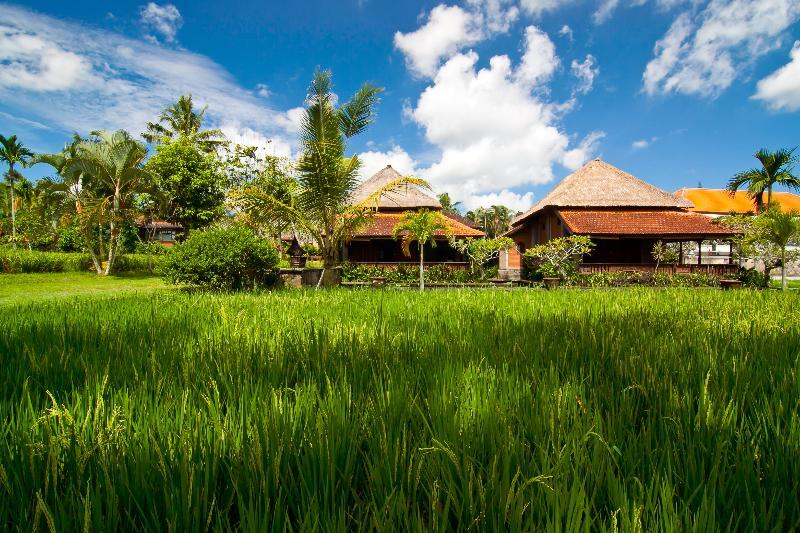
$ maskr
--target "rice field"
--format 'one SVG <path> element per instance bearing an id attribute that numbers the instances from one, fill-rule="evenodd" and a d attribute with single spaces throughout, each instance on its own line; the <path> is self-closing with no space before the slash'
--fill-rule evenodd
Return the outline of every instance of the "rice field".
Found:
<path id="1" fill-rule="evenodd" d="M 800 295 L 774 292 L 632 289 L 609 291 L 454 290 L 425 293 L 369 290 L 293 291 L 245 295 L 190 294 L 164 289 L 152 292 L 39 300 L 0 309 L 0 528 L 5 530 L 96 531 L 127 529 L 158 531 L 236 530 L 255 531 L 460 530 L 637 531 L 790 530 L 800 528 Z"/>

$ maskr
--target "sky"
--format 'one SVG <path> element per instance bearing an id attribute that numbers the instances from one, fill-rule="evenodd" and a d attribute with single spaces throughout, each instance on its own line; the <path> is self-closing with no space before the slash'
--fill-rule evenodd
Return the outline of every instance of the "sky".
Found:
<path id="1" fill-rule="evenodd" d="M 23 4 L 0 3 L 0 134 L 15 135 L 36 152 L 59 151 L 74 131 L 83 134 L 99 129 L 125 129 L 137 135 L 168 105 L 186 92 L 207 109 L 207 126 L 220 128 L 231 141 L 260 146 L 266 153 L 289 157 L 297 155 L 297 134 L 307 87 L 316 68 L 332 69 L 337 97 L 343 102 L 365 81 L 384 88 L 374 125 L 350 142 L 349 151 L 360 156 L 365 178 L 389 163 L 400 172 L 428 179 L 437 193 L 447 192 L 467 209 L 500 203 L 522 211 L 585 161 L 598 157 L 666 190 L 700 186 L 722 188 L 734 173 L 757 165 L 752 154 L 759 148 L 792 148 L 800 143 L 800 0 L 464 0 L 460 2 L 359 0 L 135 2 L 29 1 Z M 49 173 L 41 164 L 24 171 L 34 180 Z"/>

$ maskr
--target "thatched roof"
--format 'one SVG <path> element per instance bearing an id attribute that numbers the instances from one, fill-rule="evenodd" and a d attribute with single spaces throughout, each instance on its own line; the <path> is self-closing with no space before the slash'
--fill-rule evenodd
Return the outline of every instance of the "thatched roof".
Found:
<path id="1" fill-rule="evenodd" d="M 441 205 L 436 198 L 425 193 L 418 186 L 405 186 L 398 190 L 384 195 L 379 199 L 378 210 L 406 210 L 423 208 L 434 209 L 441 209 Z M 360 185 L 353 195 L 352 202 L 357 203 L 362 202 L 379 189 L 403 176 L 388 164 L 385 168 L 375 174 Z"/>
<path id="2" fill-rule="evenodd" d="M 692 208 L 691 202 L 647 183 L 599 159 L 594 159 L 562 180 L 552 191 L 530 209 L 513 220 L 512 224 L 516 225 L 535 213 L 546 207 L 580 207 L 584 208 L 601 207 L 632 207 L 665 208 Z"/>

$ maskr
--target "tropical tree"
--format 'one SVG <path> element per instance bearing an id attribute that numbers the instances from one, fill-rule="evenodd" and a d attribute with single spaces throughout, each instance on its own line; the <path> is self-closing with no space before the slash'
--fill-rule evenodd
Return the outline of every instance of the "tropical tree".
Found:
<path id="1" fill-rule="evenodd" d="M 590 253 L 594 245 L 589 236 L 577 235 L 572 235 L 567 237 L 556 238 L 542 244 L 536 245 L 525 251 L 524 256 L 539 273 L 546 277 L 557 277 L 561 279 L 567 279 L 576 274 L 578 266 L 582 259 L 583 255 Z"/>
<path id="2" fill-rule="evenodd" d="M 202 130 L 202 124 L 207 106 L 196 112 L 194 107 L 191 94 L 180 96 L 177 102 L 169 106 L 163 110 L 157 122 L 148 122 L 146 131 L 141 136 L 150 144 L 160 144 L 181 137 L 191 139 L 203 152 L 213 152 L 226 144 L 223 133 L 218 129 Z"/>
<path id="3" fill-rule="evenodd" d="M 410 211 L 405 213 L 403 218 L 393 229 L 393 237 L 401 240 L 402 249 L 404 254 L 410 258 L 411 253 L 410 248 L 412 242 L 418 242 L 419 260 L 420 292 L 424 290 L 424 246 L 430 242 L 432 248 L 436 246 L 435 236 L 440 235 L 450 236 L 450 227 L 446 219 L 440 212 L 422 209 L 416 212 Z"/>
<path id="4" fill-rule="evenodd" d="M 794 165 L 797 159 L 794 155 L 794 150 L 782 149 L 772 152 L 763 148 L 753 155 L 761 164 L 761 168 L 755 168 L 738 173 L 728 182 L 728 190 L 733 195 L 736 191 L 745 186 L 755 205 L 757 211 L 761 211 L 764 205 L 763 198 L 764 193 L 767 192 L 767 209 L 771 205 L 773 185 L 782 185 L 794 189 L 800 188 L 800 178 L 792 174 Z"/>
<path id="5" fill-rule="evenodd" d="M 656 260 L 655 271 L 657 272 L 661 264 L 676 264 L 680 259 L 680 252 L 676 247 L 676 243 L 665 243 L 659 239 L 652 247 L 651 255 Z"/>
<path id="6" fill-rule="evenodd" d="M 323 260 L 323 276 L 337 264 L 340 247 L 373 215 L 381 196 L 405 186 L 414 185 L 428 187 L 427 183 L 417 178 L 405 177 L 395 180 L 376 191 L 362 202 L 353 204 L 352 197 L 360 182 L 359 177 L 360 161 L 356 156 L 346 157 L 346 140 L 365 130 L 374 118 L 374 110 L 381 89 L 365 84 L 345 103 L 337 108 L 332 90 L 332 76 L 330 71 L 317 71 L 308 91 L 308 105 L 302 118 L 300 142 L 302 153 L 294 168 L 297 175 L 295 187 L 280 190 L 280 195 L 249 184 L 230 192 L 232 206 L 251 220 L 271 224 L 290 223 L 315 243 Z"/>
<path id="7" fill-rule="evenodd" d="M 459 206 L 463 203 L 456 201 L 458 202 L 453 202 L 449 194 L 450 193 L 443 193 L 438 195 L 438 199 L 441 205 L 442 212 L 456 214 L 460 215 L 460 210 Z"/>
<path id="8" fill-rule="evenodd" d="M 147 153 L 145 146 L 131 137 L 127 132 L 121 130 L 114 133 L 103 131 L 92 132 L 90 139 L 76 138 L 64 153 L 38 156 L 37 162 L 47 163 L 57 169 L 63 178 L 62 182 L 52 182 L 51 189 L 54 196 L 66 202 L 73 202 L 75 212 L 82 218 L 86 243 L 98 274 L 107 275 L 111 273 L 119 251 L 121 232 L 125 224 L 133 222 L 138 214 L 136 198 L 140 194 L 156 194 L 153 174 L 141 166 Z M 103 248 L 102 230 L 99 239 L 94 239 L 90 228 L 107 226 L 109 234 L 106 254 Z"/>
<path id="9" fill-rule="evenodd" d="M 514 213 L 510 208 L 502 205 L 494 205 L 488 208 L 480 207 L 474 210 L 467 212 L 466 216 L 477 224 L 486 234 L 487 238 L 495 238 L 501 236 L 509 229 Z"/>
<path id="10" fill-rule="evenodd" d="M 16 248 L 16 205 L 14 195 L 14 183 L 22 178 L 22 177 L 15 168 L 16 164 L 24 168 L 28 163 L 34 154 L 20 143 L 15 134 L 8 137 L 0 135 L 0 162 L 6 163 L 9 168 L 5 176 L 7 182 L 12 186 L 8 187 L 10 195 L 10 208 L 12 223 L 12 240 L 14 248 Z"/>
<path id="11" fill-rule="evenodd" d="M 796 241 L 800 236 L 800 214 L 796 210 L 792 210 L 784 212 L 778 207 L 771 207 L 763 215 L 758 217 L 756 224 L 762 232 L 764 239 L 777 247 L 780 251 L 781 277 L 781 285 L 783 290 L 787 289 L 786 274 L 786 266 L 788 261 L 795 259 L 796 254 L 787 254 L 787 246 L 792 242 Z"/>
<path id="12" fill-rule="evenodd" d="M 513 240 L 507 237 L 499 237 L 492 239 L 467 239 L 459 240 L 451 239 L 450 243 L 452 247 L 467 257 L 470 261 L 472 271 L 478 270 L 482 279 L 485 277 L 485 267 L 488 262 L 498 257 L 500 253 L 509 249 L 514 245 Z"/>

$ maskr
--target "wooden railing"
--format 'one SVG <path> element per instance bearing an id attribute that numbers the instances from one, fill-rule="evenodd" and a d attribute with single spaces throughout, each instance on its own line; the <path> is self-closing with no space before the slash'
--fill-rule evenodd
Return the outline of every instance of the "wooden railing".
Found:
<path id="1" fill-rule="evenodd" d="M 413 267 L 419 267 L 419 261 L 387 262 L 352 261 L 347 261 L 351 264 L 369 266 L 377 266 L 387 268 L 396 268 L 400 266 Z M 456 270 L 467 270 L 469 267 L 469 263 L 465 262 L 431 262 L 425 261 L 423 265 L 426 268 L 437 265 L 444 265 Z"/>
<path id="2" fill-rule="evenodd" d="M 686 274 L 703 273 L 722 277 L 734 275 L 738 272 L 738 266 L 729 264 L 709 264 L 707 265 L 660 265 L 657 271 L 672 274 Z M 602 263 L 584 263 L 579 266 L 579 273 L 586 274 L 612 272 L 646 272 L 651 273 L 656 271 L 656 264 Z"/>

